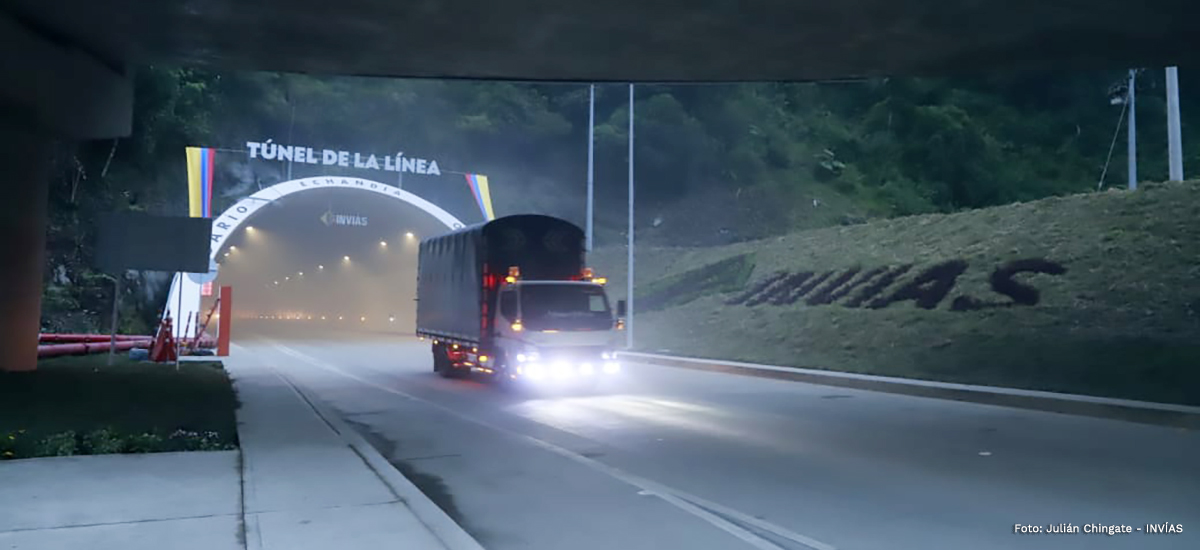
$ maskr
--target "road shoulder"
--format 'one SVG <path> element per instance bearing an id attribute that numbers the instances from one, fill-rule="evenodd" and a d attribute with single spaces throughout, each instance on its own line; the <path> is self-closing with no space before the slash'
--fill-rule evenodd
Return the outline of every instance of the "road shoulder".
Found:
<path id="1" fill-rule="evenodd" d="M 1200 407 L 1195 407 L 1039 391 L 949 383 L 821 370 L 632 352 L 624 352 L 620 355 L 628 361 L 663 366 L 801 382 L 829 386 L 1032 410 L 1123 421 L 1200 431 Z"/>

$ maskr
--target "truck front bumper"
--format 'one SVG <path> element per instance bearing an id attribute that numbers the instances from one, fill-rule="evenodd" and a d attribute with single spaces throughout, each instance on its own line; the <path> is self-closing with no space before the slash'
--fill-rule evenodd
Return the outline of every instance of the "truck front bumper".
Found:
<path id="1" fill-rule="evenodd" d="M 534 381 L 561 381 L 599 377 L 610 377 L 619 374 L 622 369 L 614 354 L 607 352 L 597 356 L 587 355 L 582 356 L 566 353 L 518 354 L 512 366 L 512 371 L 516 378 Z"/>

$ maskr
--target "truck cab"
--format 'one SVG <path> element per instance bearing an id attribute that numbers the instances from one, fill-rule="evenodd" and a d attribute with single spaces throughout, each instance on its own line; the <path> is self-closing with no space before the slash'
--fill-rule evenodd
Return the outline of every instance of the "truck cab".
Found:
<path id="1" fill-rule="evenodd" d="M 522 281 L 514 268 L 498 293 L 494 342 L 497 355 L 496 364 L 506 377 L 513 380 L 569 379 L 617 374 L 620 368 L 615 356 L 623 311 L 614 312 L 603 286 L 603 280 L 587 277 L 578 281 Z"/>

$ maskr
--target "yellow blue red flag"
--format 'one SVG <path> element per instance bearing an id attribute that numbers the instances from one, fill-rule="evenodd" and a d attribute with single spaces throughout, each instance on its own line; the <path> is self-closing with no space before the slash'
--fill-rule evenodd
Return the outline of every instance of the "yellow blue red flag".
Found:
<path id="1" fill-rule="evenodd" d="M 189 198 L 189 217 L 211 217 L 213 184 L 214 150 L 210 148 L 189 147 L 186 149 Z"/>
<path id="2" fill-rule="evenodd" d="M 480 174 L 464 174 L 485 220 L 490 221 L 495 219 L 487 176 Z"/>

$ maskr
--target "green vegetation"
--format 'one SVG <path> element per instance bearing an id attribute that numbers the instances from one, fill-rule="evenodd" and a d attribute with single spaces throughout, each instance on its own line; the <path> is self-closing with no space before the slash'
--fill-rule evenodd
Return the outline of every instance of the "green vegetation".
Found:
<path id="1" fill-rule="evenodd" d="M 40 361 L 36 372 L 0 373 L 0 460 L 46 456 L 234 449 L 237 445 L 235 410 L 239 404 L 230 380 L 220 362 L 183 362 L 177 372 L 174 366 L 120 360 L 110 367 L 106 365 L 107 356 L 101 355 L 58 358 Z"/>
<path id="2" fill-rule="evenodd" d="M 729 305 L 736 293 L 713 294 L 687 303 L 636 315 L 636 340 L 640 349 L 686 355 L 896 376 L 1200 405 L 1200 284 L 1200 183 L 1149 185 L 1139 192 L 1114 191 L 1050 199 L 952 214 L 932 214 L 798 232 L 766 240 L 709 248 L 638 248 L 638 290 L 687 283 L 677 275 L 752 251 L 758 260 L 748 287 L 778 271 L 843 273 L 859 267 L 862 277 L 874 267 L 914 265 L 878 295 L 888 297 L 930 267 L 953 259 L 965 262 L 967 267 L 933 309 L 923 309 L 908 300 L 878 308 L 850 307 L 853 291 L 828 305 L 811 305 L 801 298 L 790 304 Z M 962 296 L 988 302 L 1010 301 L 992 290 L 995 268 L 1030 257 L 1044 259 L 1065 267 L 1063 274 L 1018 274 L 1012 279 L 1039 291 L 1039 303 L 954 312 L 952 305 Z M 593 254 L 593 264 L 610 279 L 615 299 L 624 291 L 624 250 L 608 249 Z"/>
<path id="3" fill-rule="evenodd" d="M 635 290 L 636 303 L 640 311 L 655 311 L 688 303 L 702 296 L 715 293 L 732 292 L 741 289 L 754 269 L 753 254 L 744 254 L 715 262 L 709 265 L 659 279 Z"/>
<path id="4" fill-rule="evenodd" d="M 1123 71 L 1070 74 L 1058 71 L 973 78 L 897 78 L 823 84 L 644 85 L 637 88 L 636 115 L 639 243 L 662 245 L 706 246 L 783 235 L 797 230 L 853 224 L 894 216 L 951 212 L 1094 190 L 1104 166 L 1120 109 L 1109 104 L 1110 86 L 1123 80 Z M 52 180 L 44 324 L 52 332 L 99 332 L 111 301 L 112 282 L 91 270 L 96 214 L 125 209 L 180 215 L 186 213 L 184 146 L 219 147 L 213 209 L 220 210 L 249 193 L 288 177 L 282 163 L 242 163 L 236 151 L 253 139 L 356 151 L 397 152 L 438 159 L 445 169 L 489 174 L 497 213 L 541 212 L 581 221 L 586 168 L 587 88 L 582 85 L 344 78 L 268 73 L 223 73 L 151 66 L 137 71 L 133 134 L 127 138 L 61 146 Z M 598 88 L 596 142 L 597 244 L 620 243 L 624 226 L 627 96 L 623 85 L 602 85 Z M 161 275 L 146 275 L 127 284 L 123 332 L 149 333 L 166 289 Z M 1140 85 L 1138 122 L 1141 136 L 1165 136 L 1164 95 L 1159 83 L 1147 75 Z M 1183 96 L 1185 166 L 1200 164 L 1199 95 Z M 1166 153 L 1157 137 L 1143 145 L 1139 171 L 1150 179 L 1166 177 Z M 1200 73 L 1184 71 L 1182 90 L 1200 89 Z M 1122 185 L 1123 170 L 1110 169 L 1104 186 Z M 1118 147 L 1111 166 L 1124 165 L 1124 147 Z M 455 197 L 430 196 L 453 210 Z M 315 165 L 322 174 L 345 170 Z"/>

